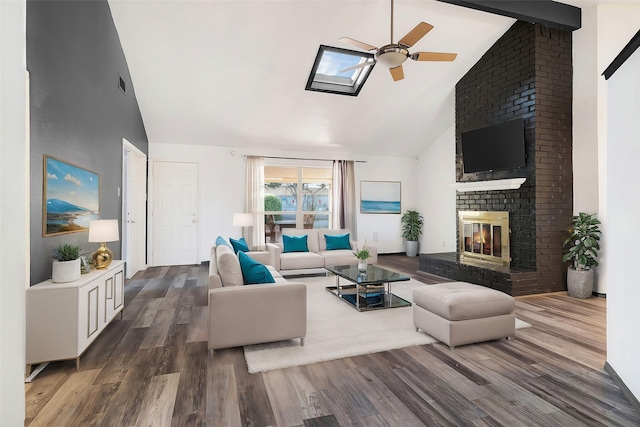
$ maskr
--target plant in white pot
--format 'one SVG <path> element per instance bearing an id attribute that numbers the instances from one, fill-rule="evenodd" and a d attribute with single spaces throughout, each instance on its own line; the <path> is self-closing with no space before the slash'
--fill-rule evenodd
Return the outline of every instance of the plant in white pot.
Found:
<path id="1" fill-rule="evenodd" d="M 422 216 L 415 210 L 408 210 L 401 216 L 402 230 L 402 236 L 405 240 L 405 246 L 406 256 L 415 257 L 418 252 L 418 242 L 419 238 L 422 233 L 422 227 L 424 220 Z"/>
<path id="2" fill-rule="evenodd" d="M 74 281 L 79 279 L 81 274 L 81 267 L 80 256 L 81 248 L 79 245 L 73 244 L 63 243 L 54 248 L 53 251 L 55 259 L 52 264 L 52 281 L 58 283 L 62 283 Z"/>
<path id="3" fill-rule="evenodd" d="M 358 259 L 358 267 L 359 271 L 364 272 L 367 270 L 367 260 L 371 257 L 370 252 L 366 247 L 366 245 L 363 245 L 362 249 L 358 249 L 356 246 L 356 250 L 353 252 L 354 256 Z"/>
<path id="4" fill-rule="evenodd" d="M 593 290 L 593 268 L 598 266 L 597 259 L 601 234 L 599 227 L 601 223 L 593 214 L 581 213 L 573 217 L 572 225 L 569 231 L 571 235 L 564 241 L 563 247 L 569 246 L 569 250 L 562 258 L 563 262 L 571 261 L 572 265 L 568 268 L 567 279 L 567 286 L 569 295 L 576 298 L 587 298 L 591 297 Z"/>

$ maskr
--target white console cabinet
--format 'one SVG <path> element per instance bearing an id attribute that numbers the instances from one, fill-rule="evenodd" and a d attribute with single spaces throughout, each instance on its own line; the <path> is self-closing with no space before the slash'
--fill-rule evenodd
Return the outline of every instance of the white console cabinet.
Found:
<path id="1" fill-rule="evenodd" d="M 48 280 L 28 288 L 26 294 L 26 314 L 27 318 L 26 333 L 26 365 L 59 360 L 75 359 L 79 368 L 80 356 L 117 314 L 124 309 L 124 261 L 113 261 L 107 269 L 95 270 L 83 275 L 77 281 L 65 283 L 54 283 Z"/>

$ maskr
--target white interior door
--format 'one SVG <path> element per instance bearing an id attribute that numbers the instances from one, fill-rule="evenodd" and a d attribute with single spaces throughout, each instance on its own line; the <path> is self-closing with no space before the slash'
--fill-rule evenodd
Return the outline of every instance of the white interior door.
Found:
<path id="1" fill-rule="evenodd" d="M 153 241 L 152 260 L 154 266 L 182 265 L 197 264 L 198 260 L 198 164 L 192 163 L 155 161 L 153 165 L 153 206 L 152 210 L 153 226 Z"/>
<path id="2" fill-rule="evenodd" d="M 147 193 L 146 188 L 147 164 L 146 155 L 131 144 L 127 140 L 123 139 L 123 228 L 123 240 L 122 244 L 123 258 L 126 262 L 126 277 L 130 278 L 139 271 L 146 268 L 146 235 Z"/>

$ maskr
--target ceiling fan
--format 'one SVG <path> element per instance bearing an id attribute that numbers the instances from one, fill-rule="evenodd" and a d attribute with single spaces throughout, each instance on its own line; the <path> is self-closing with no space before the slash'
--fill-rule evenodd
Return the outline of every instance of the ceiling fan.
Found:
<path id="1" fill-rule="evenodd" d="M 379 62 L 389 68 L 391 74 L 394 81 L 402 80 L 404 76 L 402 65 L 409 57 L 415 61 L 454 61 L 457 55 L 456 53 L 429 52 L 418 52 L 410 53 L 409 49 L 430 31 L 435 27 L 425 22 L 421 22 L 414 28 L 396 43 L 393 43 L 393 25 L 394 1 L 391 0 L 391 43 L 379 48 L 347 37 L 340 38 L 339 40 L 350 45 L 369 51 L 375 51 L 375 62 Z M 353 70 L 371 65 L 373 62 L 364 62 L 339 71 L 344 72 Z"/>

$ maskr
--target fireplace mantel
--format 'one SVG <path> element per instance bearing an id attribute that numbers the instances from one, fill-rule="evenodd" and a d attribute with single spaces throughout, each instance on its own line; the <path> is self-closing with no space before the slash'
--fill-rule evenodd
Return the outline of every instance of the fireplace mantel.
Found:
<path id="1" fill-rule="evenodd" d="M 453 184 L 449 185 L 455 188 L 458 192 L 481 191 L 496 190 L 519 189 L 526 180 L 526 178 L 513 178 L 511 179 L 505 179 L 485 181 L 467 182 L 457 182 Z"/>

